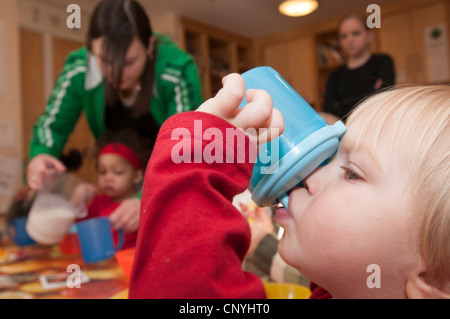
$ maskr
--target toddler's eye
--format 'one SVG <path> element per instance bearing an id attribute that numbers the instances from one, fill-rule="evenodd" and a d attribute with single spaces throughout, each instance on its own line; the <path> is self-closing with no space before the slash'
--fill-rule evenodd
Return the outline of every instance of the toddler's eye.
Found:
<path id="1" fill-rule="evenodd" d="M 341 167 L 344 171 L 344 178 L 347 180 L 363 180 L 363 178 L 355 172 L 355 171 L 348 167 L 342 166 Z"/>

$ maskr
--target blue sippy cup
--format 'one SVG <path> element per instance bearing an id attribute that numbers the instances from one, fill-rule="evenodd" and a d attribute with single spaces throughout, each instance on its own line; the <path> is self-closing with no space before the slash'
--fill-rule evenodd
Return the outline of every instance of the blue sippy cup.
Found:
<path id="1" fill-rule="evenodd" d="M 340 140 L 347 128 L 341 121 L 329 126 L 324 119 L 272 68 L 265 66 L 252 69 L 242 74 L 245 82 L 246 89 L 264 89 L 271 95 L 274 107 L 282 113 L 285 123 L 285 129 L 282 135 L 268 143 L 264 144 L 258 155 L 253 171 L 249 189 L 252 193 L 252 200 L 259 206 L 272 206 L 278 203 L 282 203 L 284 207 L 288 209 L 288 192 L 294 187 L 298 185 L 319 166 L 326 163 L 334 155 L 338 148 Z M 239 108 L 246 106 L 248 102 L 244 99 Z"/>

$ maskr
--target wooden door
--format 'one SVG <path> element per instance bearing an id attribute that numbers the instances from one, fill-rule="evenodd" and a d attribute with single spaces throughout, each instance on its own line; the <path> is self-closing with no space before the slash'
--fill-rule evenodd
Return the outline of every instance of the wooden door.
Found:
<path id="1" fill-rule="evenodd" d="M 269 66 L 276 70 L 287 82 L 291 82 L 289 70 L 289 66 L 287 54 L 288 49 L 286 42 L 279 42 L 273 44 L 267 45 L 262 48 L 262 65 Z"/>
<path id="2" fill-rule="evenodd" d="M 28 155 L 29 143 L 34 124 L 43 111 L 48 97 L 45 95 L 44 80 L 46 76 L 51 76 L 54 84 L 58 76 L 61 71 L 68 53 L 80 47 L 84 43 L 58 38 L 52 38 L 53 74 L 48 75 L 49 69 L 45 69 L 44 64 L 44 47 L 43 34 L 21 28 L 20 32 L 21 54 L 21 75 L 22 101 L 23 117 L 22 117 L 24 133 L 22 142 L 26 151 L 26 161 L 28 161 Z M 79 177 L 88 182 L 96 184 L 97 180 L 95 166 L 95 158 L 93 153 L 95 142 L 83 113 L 76 125 L 63 151 L 66 152 L 72 148 L 78 149 L 83 154 L 83 165 L 76 173 Z"/>
<path id="3" fill-rule="evenodd" d="M 94 152 L 95 148 L 95 140 L 88 125 L 84 112 L 83 112 L 65 146 L 63 152 L 66 153 L 71 149 L 76 149 L 81 152 L 83 159 L 82 167 L 75 173 L 85 181 L 95 184 L 97 183 L 96 170 L 96 160 Z M 64 65 L 67 55 L 72 51 L 80 48 L 84 44 L 79 42 L 55 37 L 53 40 L 53 78 L 55 82 L 61 71 Z"/>
<path id="4" fill-rule="evenodd" d="M 388 54 L 393 58 L 396 75 L 396 84 L 412 83 L 416 83 L 415 72 L 415 68 L 414 59 L 415 55 L 413 41 L 412 39 L 411 20 L 409 12 L 402 12 L 383 16 L 382 21 L 382 27 L 377 30 L 379 42 L 379 52 Z"/>
<path id="5" fill-rule="evenodd" d="M 45 105 L 44 89 L 43 50 L 43 39 L 42 34 L 22 29 L 20 30 L 21 60 L 21 90 L 22 108 L 23 146 L 25 157 L 25 161 L 28 162 L 28 156 L 29 144 L 34 124 L 42 113 Z"/>
<path id="6" fill-rule="evenodd" d="M 273 68 L 309 103 L 315 107 L 319 106 L 318 100 L 317 77 L 317 64 L 314 46 L 315 42 L 313 36 L 305 36 L 265 46 L 262 51 L 262 63 Z"/>
<path id="7" fill-rule="evenodd" d="M 317 61 L 315 51 L 315 39 L 311 36 L 306 36 L 291 40 L 288 44 L 288 62 L 290 66 L 289 72 L 291 81 L 290 84 L 309 104 L 317 109 L 321 106 L 318 100 L 317 77 Z"/>

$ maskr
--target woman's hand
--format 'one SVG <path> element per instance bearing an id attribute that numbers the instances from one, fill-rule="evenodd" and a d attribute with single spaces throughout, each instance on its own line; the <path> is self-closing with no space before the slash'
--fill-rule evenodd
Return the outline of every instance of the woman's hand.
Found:
<path id="1" fill-rule="evenodd" d="M 116 210 L 112 212 L 109 218 L 112 225 L 115 229 L 122 229 L 125 233 L 129 233 L 137 231 L 139 225 L 140 215 L 140 199 L 136 198 L 131 198 L 123 201 Z"/>
<path id="2" fill-rule="evenodd" d="M 37 190 L 42 189 L 44 185 L 46 178 L 52 174 L 65 172 L 66 168 L 63 163 L 53 156 L 46 154 L 39 154 L 32 159 L 29 163 L 27 167 L 27 182 L 30 188 Z"/>
<path id="3" fill-rule="evenodd" d="M 219 117 L 225 120 L 236 127 L 242 129 L 256 145 L 260 146 L 264 143 L 267 143 L 281 135 L 284 130 L 284 120 L 282 114 L 278 110 L 273 108 L 272 98 L 265 90 L 249 89 L 245 94 L 245 83 L 243 78 L 238 74 L 230 74 L 222 79 L 223 88 L 217 93 L 215 97 L 208 100 L 199 107 L 197 111 L 209 113 Z M 238 108 L 244 97 L 244 93 L 249 104 L 240 109 Z"/>

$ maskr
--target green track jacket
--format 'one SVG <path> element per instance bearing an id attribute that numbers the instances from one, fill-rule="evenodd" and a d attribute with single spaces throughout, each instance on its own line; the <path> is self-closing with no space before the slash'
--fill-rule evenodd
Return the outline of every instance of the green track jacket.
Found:
<path id="1" fill-rule="evenodd" d="M 105 107 L 103 77 L 94 57 L 84 47 L 69 54 L 63 69 L 47 102 L 46 108 L 34 126 L 29 151 L 29 160 L 39 154 L 44 153 L 59 157 L 63 148 L 77 121 L 82 111 L 84 111 L 92 133 L 97 138 L 105 131 L 104 114 Z M 155 85 L 150 106 L 150 112 L 160 126 L 165 120 L 176 113 L 188 111 L 195 109 L 203 102 L 200 79 L 194 60 L 190 55 L 183 51 L 167 37 L 156 33 L 157 38 L 156 45 Z"/>

